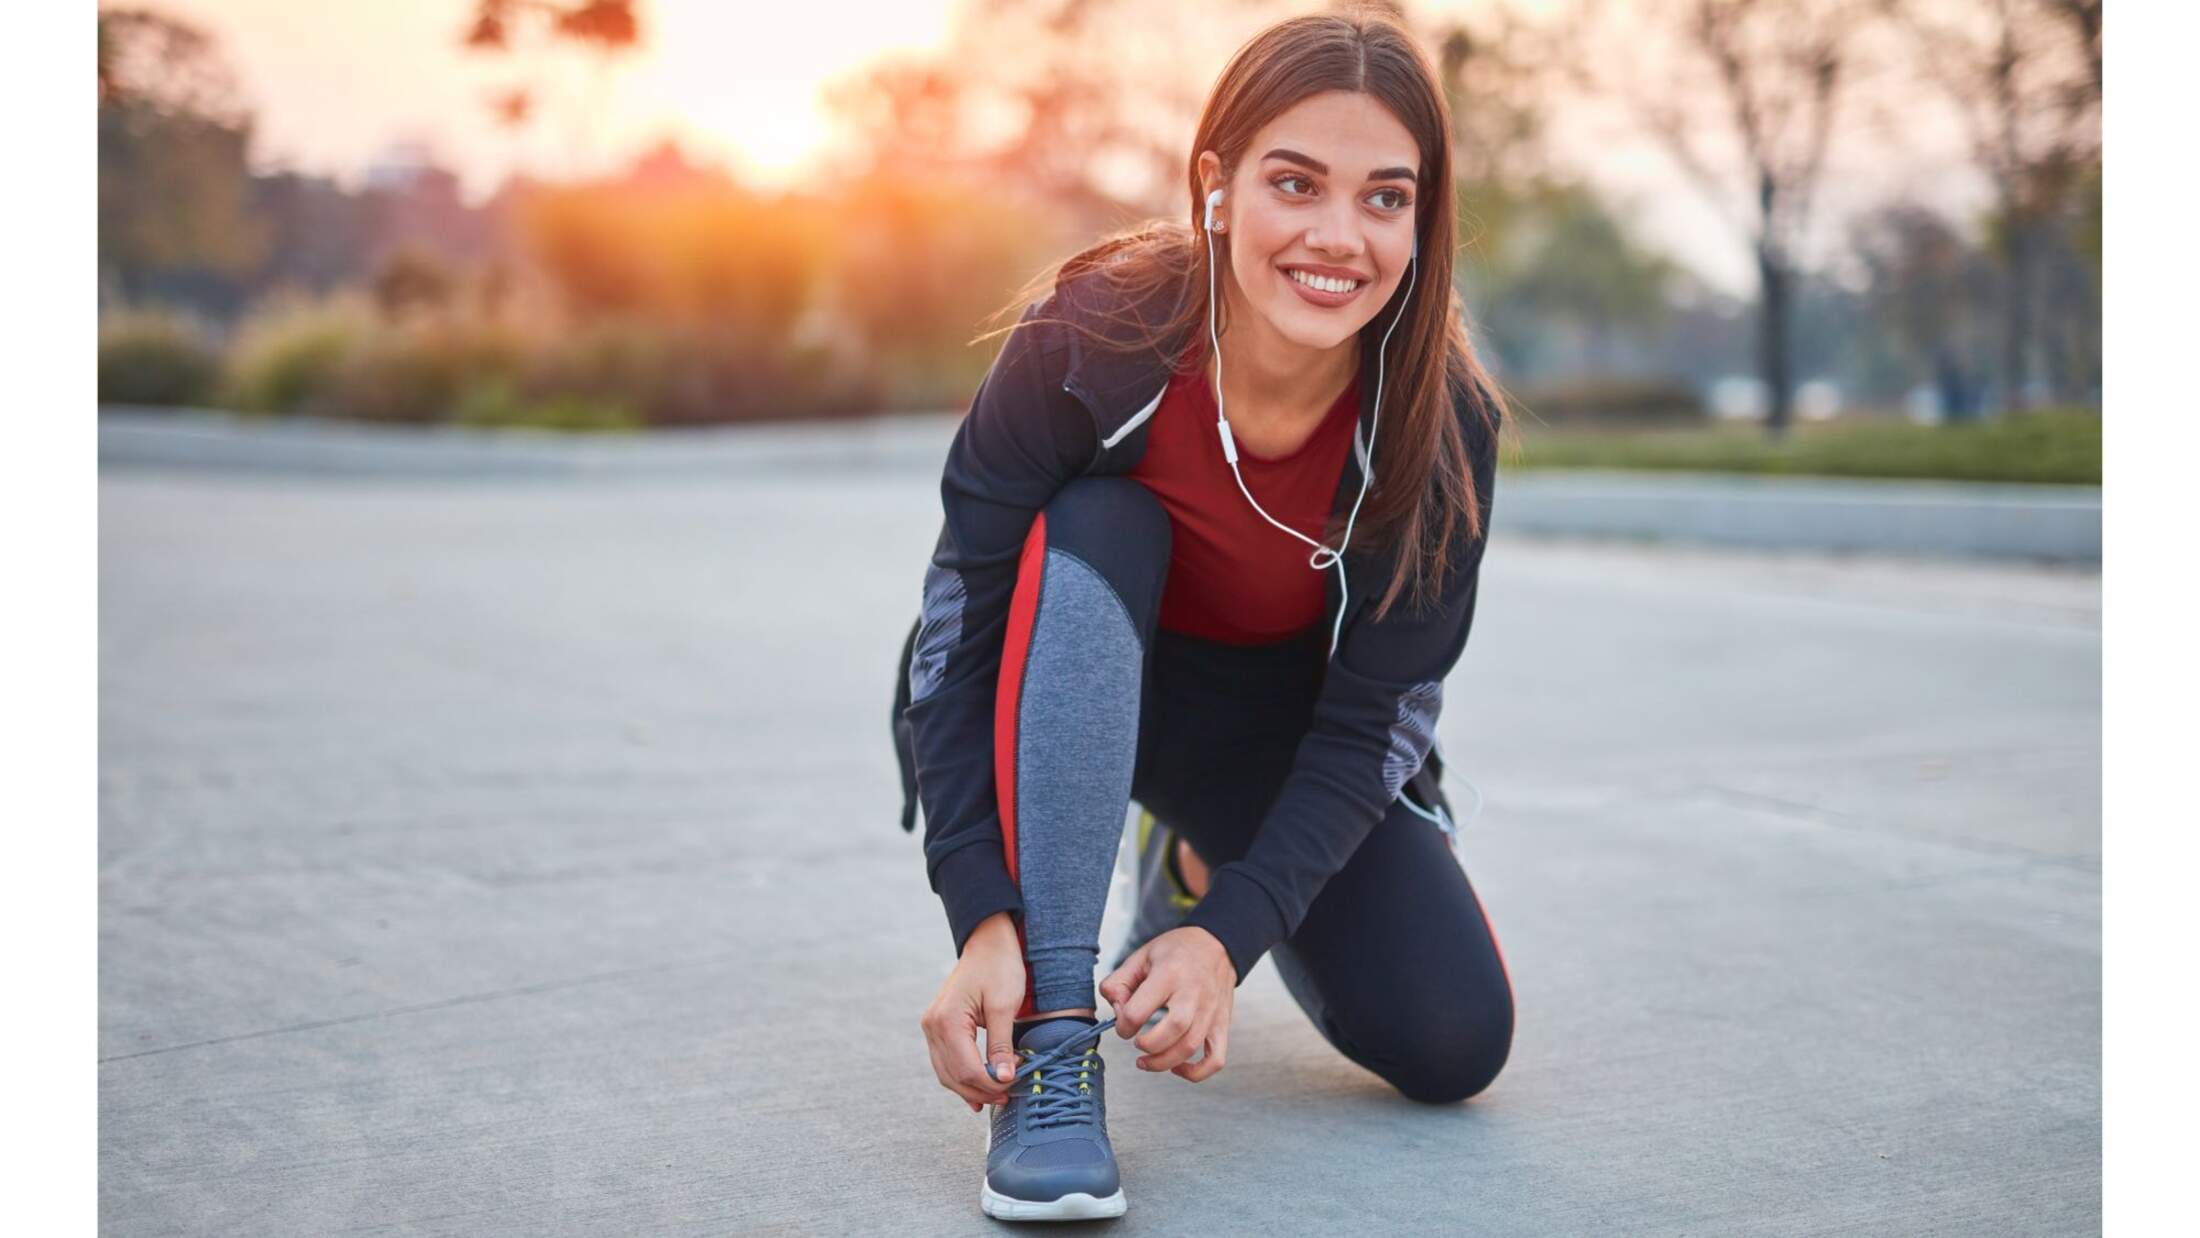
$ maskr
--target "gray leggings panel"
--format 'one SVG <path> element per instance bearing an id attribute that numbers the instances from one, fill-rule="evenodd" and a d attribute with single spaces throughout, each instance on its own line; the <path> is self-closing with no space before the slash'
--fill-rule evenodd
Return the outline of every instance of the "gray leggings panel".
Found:
<path id="1" fill-rule="evenodd" d="M 1058 549 L 1045 555 L 1042 601 L 1033 628 L 1024 681 L 1017 753 L 1018 870 L 1025 907 L 1025 955 L 1030 971 L 1036 1011 L 1091 1007 L 1100 924 L 1129 796 L 1136 752 L 1144 642 L 1110 585 L 1084 562 Z M 1073 710 L 1054 707 L 1065 700 L 1079 703 Z"/>
<path id="2" fill-rule="evenodd" d="M 1171 536 L 1169 517 L 1151 492 L 1131 478 L 1093 478 L 1071 481 L 1048 503 L 1034 535 L 1043 538 L 1042 574 L 1017 696 L 1014 784 L 1016 873 L 1024 904 L 1023 927 L 1032 1012 L 1093 1007 L 1099 931 L 1135 772 L 1148 653 L 1168 564 Z"/>

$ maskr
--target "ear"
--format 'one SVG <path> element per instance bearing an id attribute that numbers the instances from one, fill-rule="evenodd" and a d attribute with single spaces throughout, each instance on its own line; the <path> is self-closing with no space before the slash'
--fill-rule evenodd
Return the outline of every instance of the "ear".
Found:
<path id="1" fill-rule="evenodd" d="M 1197 164 L 1198 174 L 1201 186 L 1199 196 L 1202 202 L 1209 193 L 1218 188 L 1226 188 L 1219 156 L 1212 150 L 1201 151 Z"/>

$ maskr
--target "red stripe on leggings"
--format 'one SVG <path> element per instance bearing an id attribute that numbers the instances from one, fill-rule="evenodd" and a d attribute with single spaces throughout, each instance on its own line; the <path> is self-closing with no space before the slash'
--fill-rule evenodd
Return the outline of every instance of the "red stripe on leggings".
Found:
<path id="1" fill-rule="evenodd" d="M 1477 892 L 1474 896 L 1479 911 L 1485 923 L 1485 929 L 1507 984 L 1509 993 L 1513 991 L 1508 968 L 1486 907 Z"/>
<path id="2" fill-rule="evenodd" d="M 1019 880 L 1016 807 L 1018 730 L 1023 681 L 1028 660 L 1030 638 L 1039 603 L 1046 540 L 1044 512 L 1040 512 L 1025 539 L 1018 566 L 1018 575 L 1008 614 L 996 696 L 995 739 L 996 790 L 1005 859 L 1012 880 Z M 1015 1018 L 1028 1018 L 1036 1013 L 1034 981 L 1027 964 L 1025 996 Z M 1015 923 L 1020 954 L 1026 947 L 1025 931 L 1020 916 Z"/>

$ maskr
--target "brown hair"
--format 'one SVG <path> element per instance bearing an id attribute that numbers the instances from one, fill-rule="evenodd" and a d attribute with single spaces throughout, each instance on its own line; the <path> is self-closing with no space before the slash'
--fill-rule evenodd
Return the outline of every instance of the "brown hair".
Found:
<path id="1" fill-rule="evenodd" d="M 1311 15 L 1283 20 L 1253 37 L 1233 56 L 1211 91 L 1195 133 L 1187 179 L 1191 206 L 1184 220 L 1156 219 L 1110 236 L 1036 275 L 995 318 L 1044 302 L 1058 282 L 1095 269 L 1125 296 L 1112 304 L 1137 303 L 1155 291 L 1174 292 L 1174 308 L 1141 343 L 1174 366 L 1184 359 L 1166 352 L 1208 316 L 1208 252 L 1200 229 L 1199 152 L 1214 149 L 1230 179 L 1257 131 L 1310 95 L 1339 90 L 1368 93 L 1389 109 L 1418 142 L 1421 161 L 1416 209 L 1418 259 L 1411 269 L 1410 305 L 1392 337 L 1376 446 L 1384 461 L 1354 527 L 1354 545 L 1391 549 L 1395 571 L 1373 614 L 1381 618 L 1409 583 L 1416 608 L 1439 595 L 1457 537 L 1484 537 L 1482 504 L 1453 401 L 1453 391 L 1463 391 L 1494 445 L 1508 415 L 1497 388 L 1475 356 L 1452 278 L 1457 221 L 1449 145 L 1451 115 L 1429 60 L 1413 37 L 1385 14 Z M 1361 331 L 1363 358 L 1376 352 L 1397 310 L 1387 303 Z M 1342 534 L 1342 519 L 1332 514 L 1327 542 Z M 981 333 L 978 341 L 1014 327 Z"/>

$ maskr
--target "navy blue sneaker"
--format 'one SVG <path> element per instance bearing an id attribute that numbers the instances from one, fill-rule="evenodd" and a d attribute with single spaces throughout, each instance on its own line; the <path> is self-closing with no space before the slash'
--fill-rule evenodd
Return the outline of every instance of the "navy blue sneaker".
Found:
<path id="1" fill-rule="evenodd" d="M 1123 962 L 1142 945 L 1165 932 L 1180 926 L 1188 912 L 1200 901 L 1188 891 L 1178 865 L 1176 833 L 1142 808 L 1135 838 L 1132 897 L 1133 919 L 1108 968 L 1111 972 L 1121 967 Z"/>
<path id="2" fill-rule="evenodd" d="M 980 1206 L 986 1215 L 1003 1220 L 1077 1220 L 1118 1217 L 1127 1210 L 1114 1153 L 1105 1129 L 1104 1068 L 1098 1046 L 1103 1033 L 1114 1026 L 1112 1021 L 1085 1023 L 1080 1017 L 1063 1017 L 1031 1027 L 1017 1048 L 1019 1063 L 1005 1104 L 994 1106 Z"/>

